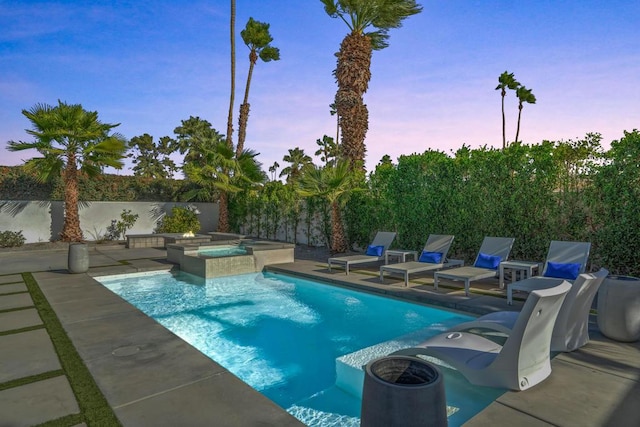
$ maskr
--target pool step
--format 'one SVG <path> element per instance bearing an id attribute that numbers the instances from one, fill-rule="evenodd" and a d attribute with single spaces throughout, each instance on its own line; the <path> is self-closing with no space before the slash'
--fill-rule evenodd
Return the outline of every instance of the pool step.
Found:
<path id="1" fill-rule="evenodd" d="M 364 367 L 370 360 L 388 355 L 398 350 L 405 348 L 412 347 L 441 332 L 448 328 L 443 325 L 434 325 L 415 332 L 344 355 L 336 359 L 336 385 L 347 392 L 361 399 L 364 380 Z"/>

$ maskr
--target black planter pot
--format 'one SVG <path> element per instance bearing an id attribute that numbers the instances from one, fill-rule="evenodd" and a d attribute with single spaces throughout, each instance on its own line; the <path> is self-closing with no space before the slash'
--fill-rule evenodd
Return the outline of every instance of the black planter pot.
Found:
<path id="1" fill-rule="evenodd" d="M 361 422 L 361 427 L 401 427 L 427 426 L 438 427 L 448 425 L 447 416 L 446 400 L 443 376 L 438 367 L 419 358 L 407 356 L 388 356 L 370 361 L 365 368 L 365 376 L 362 401 Z"/>

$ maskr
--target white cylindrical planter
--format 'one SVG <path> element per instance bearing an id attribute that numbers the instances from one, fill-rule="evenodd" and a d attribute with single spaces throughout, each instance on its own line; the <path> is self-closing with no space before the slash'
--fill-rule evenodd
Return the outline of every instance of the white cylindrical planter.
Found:
<path id="1" fill-rule="evenodd" d="M 88 271 L 89 267 L 89 256 L 88 245 L 84 243 L 72 243 L 69 245 L 68 256 L 68 271 L 75 274 L 78 273 L 84 273 Z"/>
<path id="2" fill-rule="evenodd" d="M 387 356 L 370 361 L 366 366 L 362 400 L 361 427 L 379 427 L 448 426 L 445 391 L 443 376 L 439 368 L 417 357 L 405 356 Z"/>
<path id="3" fill-rule="evenodd" d="M 600 330 L 606 337 L 623 342 L 632 342 L 640 340 L 640 278 L 625 276 L 608 276 L 603 282 L 598 292 L 597 315 L 597 323 Z"/>

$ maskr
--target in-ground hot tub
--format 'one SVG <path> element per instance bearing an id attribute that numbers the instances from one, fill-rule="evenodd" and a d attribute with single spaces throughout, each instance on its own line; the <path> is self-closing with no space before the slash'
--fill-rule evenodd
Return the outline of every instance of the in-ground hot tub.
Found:
<path id="1" fill-rule="evenodd" d="M 230 241 L 218 241 L 205 244 L 167 244 L 167 260 L 173 263 L 179 264 L 182 271 L 204 278 L 218 277 L 262 271 L 265 265 L 294 262 L 294 245 L 289 243 L 243 239 Z"/>

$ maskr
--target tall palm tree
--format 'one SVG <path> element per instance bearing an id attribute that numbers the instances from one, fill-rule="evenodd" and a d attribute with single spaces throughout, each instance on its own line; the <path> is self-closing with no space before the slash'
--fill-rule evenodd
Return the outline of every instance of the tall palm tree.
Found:
<path id="1" fill-rule="evenodd" d="M 64 224 L 60 236 L 63 241 L 76 242 L 83 240 L 78 207 L 79 195 L 78 178 L 80 172 L 92 177 L 100 174 L 106 165 L 118 169 L 122 168 L 127 146 L 125 138 L 119 134 L 109 132 L 120 124 L 103 124 L 98 118 L 98 113 L 84 110 L 80 104 L 68 104 L 58 101 L 58 105 L 37 104 L 29 110 L 23 110 L 22 114 L 31 122 L 33 129 L 25 131 L 35 138 L 33 142 L 9 141 L 7 148 L 11 151 L 19 151 L 29 149 L 35 149 L 43 156 L 30 159 L 25 164 L 25 170 L 35 172 L 39 179 L 43 182 L 55 176 L 61 176 L 64 183 Z"/>
<path id="2" fill-rule="evenodd" d="M 513 73 L 508 73 L 508 71 L 504 71 L 498 78 L 499 84 L 494 90 L 501 90 L 502 104 L 502 123 L 503 145 L 503 149 L 506 148 L 506 127 L 504 105 L 504 101 L 506 94 L 506 89 L 515 90 L 521 85 L 515 78 Z"/>
<path id="3" fill-rule="evenodd" d="M 519 100 L 518 110 L 519 109 L 517 126 L 517 130 L 515 140 L 515 142 L 518 142 L 520 128 L 521 114 L 523 107 L 524 102 L 532 104 L 536 104 L 536 98 L 531 89 L 528 89 L 524 86 L 519 86 L 516 91 L 516 95 Z"/>
<path id="4" fill-rule="evenodd" d="M 226 140 L 229 147 L 233 147 L 232 137 L 233 135 L 233 112 L 235 96 L 235 45 L 235 28 L 236 6 L 236 0 L 231 0 L 230 21 L 230 44 L 231 58 L 230 56 L 231 64 L 231 84 L 230 101 L 228 115 Z"/>
<path id="5" fill-rule="evenodd" d="M 308 164 L 312 163 L 312 158 L 306 154 L 303 149 L 296 147 L 296 148 L 288 150 L 288 154 L 283 157 L 283 161 L 288 162 L 290 165 L 282 169 L 280 173 L 279 177 L 287 176 L 287 182 L 292 182 L 298 179 L 300 175 L 303 168 Z"/>
<path id="6" fill-rule="evenodd" d="M 236 150 L 237 155 L 243 151 L 246 137 L 246 130 L 249 114 L 250 106 L 248 102 L 249 92 L 254 67 L 257 62 L 258 58 L 265 62 L 275 61 L 280 59 L 279 49 L 269 45 L 273 40 L 269 32 L 269 24 L 256 21 L 251 17 L 247 23 L 245 29 L 241 31 L 241 36 L 244 42 L 250 50 L 249 57 L 250 63 L 245 90 L 243 102 L 240 107 L 238 138 L 238 142 Z"/>
<path id="7" fill-rule="evenodd" d="M 271 180 L 274 181 L 276 176 L 277 170 L 280 166 L 278 162 L 276 161 L 274 161 L 273 165 L 269 167 L 269 171 L 272 175 Z"/>
<path id="8" fill-rule="evenodd" d="M 339 153 L 338 154 L 339 149 L 336 143 L 333 138 L 323 134 L 323 139 L 317 139 L 316 143 L 320 148 L 315 151 L 314 155 L 319 156 L 321 161 L 328 165 L 335 163 L 335 162 L 338 157 Z"/>
<path id="9" fill-rule="evenodd" d="M 257 153 L 251 150 L 244 150 L 239 156 L 235 156 L 234 150 L 223 141 L 219 141 L 202 149 L 202 155 L 205 161 L 201 163 L 197 162 L 186 163 L 183 168 L 184 173 L 187 178 L 199 186 L 199 188 L 191 190 L 184 195 L 185 200 L 210 200 L 217 195 L 219 202 L 219 218 L 217 232 L 229 232 L 229 217 L 228 200 L 229 194 L 242 191 L 247 184 L 252 185 L 263 182 L 267 179 L 261 168 L 261 164 L 256 159 Z"/>
<path id="10" fill-rule="evenodd" d="M 335 104 L 342 135 L 341 147 L 343 156 L 349 159 L 352 168 L 356 167 L 364 169 L 365 146 L 364 142 L 368 128 L 368 110 L 363 101 L 363 95 L 367 90 L 371 75 L 370 68 L 372 51 L 388 47 L 389 29 L 401 27 L 403 19 L 418 13 L 423 9 L 415 0 L 321 0 L 328 15 L 333 18 L 339 18 L 346 23 L 350 31 L 342 42 L 337 57 L 337 67 L 334 73 L 338 86 L 335 100 Z"/>
<path id="11" fill-rule="evenodd" d="M 345 252 L 348 248 L 346 236 L 342 220 L 341 210 L 349 195 L 354 191 L 355 185 L 354 175 L 348 160 L 339 160 L 335 166 L 325 166 L 320 168 L 310 164 L 305 167 L 298 183 L 298 191 L 302 196 L 307 197 L 318 196 L 324 198 L 329 202 L 331 210 L 331 220 L 332 236 L 330 244 L 332 253 Z"/>

